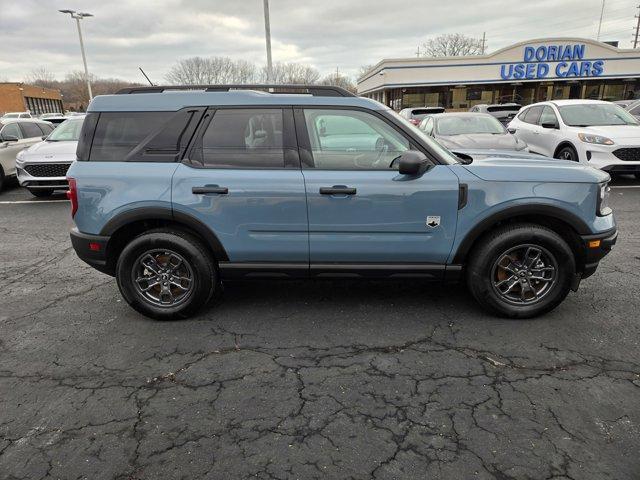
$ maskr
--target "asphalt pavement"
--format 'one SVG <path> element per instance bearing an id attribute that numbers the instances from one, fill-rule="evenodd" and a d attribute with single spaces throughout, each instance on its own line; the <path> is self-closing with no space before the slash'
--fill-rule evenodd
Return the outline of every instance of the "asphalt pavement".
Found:
<path id="1" fill-rule="evenodd" d="M 553 312 L 535 320 L 512 321 L 491 317 L 478 308 L 464 288 L 418 282 L 329 281 L 242 283 L 227 285 L 223 298 L 195 319 L 177 322 L 156 322 L 138 315 L 122 301 L 114 280 L 77 260 L 69 241 L 70 209 L 62 194 L 52 201 L 32 200 L 28 192 L 16 187 L 0 193 L 0 479 L 161 479 L 310 478 L 630 480 L 640 478 L 640 182 L 629 178 L 617 180 L 611 200 L 620 228 L 619 242 L 594 275 Z"/>

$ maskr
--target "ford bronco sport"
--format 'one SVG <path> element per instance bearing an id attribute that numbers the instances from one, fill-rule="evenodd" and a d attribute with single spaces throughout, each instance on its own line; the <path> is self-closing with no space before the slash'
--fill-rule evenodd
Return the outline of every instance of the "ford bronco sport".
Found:
<path id="1" fill-rule="evenodd" d="M 333 86 L 242 86 L 137 87 L 92 99 L 77 148 L 77 159 L 68 172 L 73 219 L 72 242 L 79 257 L 102 272 L 115 276 L 123 297 L 135 310 L 157 319 L 184 318 L 194 314 L 217 293 L 223 280 L 243 278 L 386 277 L 426 278 L 441 281 L 464 280 L 475 299 L 491 312 L 514 318 L 532 317 L 553 309 L 591 273 L 616 241 L 616 224 L 608 204 L 608 174 L 586 166 L 558 160 L 506 158 L 464 162 L 383 105 Z"/>

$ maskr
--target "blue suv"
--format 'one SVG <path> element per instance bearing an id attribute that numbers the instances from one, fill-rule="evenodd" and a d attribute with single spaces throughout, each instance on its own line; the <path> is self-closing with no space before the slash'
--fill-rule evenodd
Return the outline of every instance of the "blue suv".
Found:
<path id="1" fill-rule="evenodd" d="M 79 257 L 102 272 L 115 276 L 123 297 L 135 310 L 156 319 L 187 318 L 216 296 L 223 280 L 242 279 L 345 277 L 370 278 L 425 278 L 444 282 L 465 281 L 472 295 L 486 310 L 516 319 L 530 317 L 552 310 L 591 273 L 616 241 L 616 225 L 608 204 L 609 175 L 588 166 L 553 159 L 489 159 L 473 162 L 459 158 L 382 104 L 333 86 L 251 86 L 130 87 L 113 95 L 96 97 L 90 104 L 77 149 L 77 159 L 68 172 L 73 219 L 72 242 Z"/>

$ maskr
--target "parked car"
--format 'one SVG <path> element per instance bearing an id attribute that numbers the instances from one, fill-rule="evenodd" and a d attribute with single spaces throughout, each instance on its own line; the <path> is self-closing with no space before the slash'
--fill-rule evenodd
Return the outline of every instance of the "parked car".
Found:
<path id="1" fill-rule="evenodd" d="M 459 148 L 509 150 L 521 151 L 527 149 L 527 144 L 508 132 L 504 126 L 494 117 L 489 114 L 465 112 L 453 112 L 428 116 L 420 123 L 419 128 L 427 134 L 437 139 L 440 144 L 451 150 Z"/>
<path id="2" fill-rule="evenodd" d="M 33 118 L 31 114 L 28 112 L 6 112 L 1 118 L 0 116 L 0 120 L 13 119 L 29 119 Z"/>
<path id="3" fill-rule="evenodd" d="M 77 159 L 68 171 L 73 228 L 70 239 L 79 257 L 102 272 L 115 276 L 124 299 L 137 311 L 158 319 L 190 317 L 220 291 L 220 282 L 237 278 L 402 277 L 452 281 L 463 278 L 477 301 L 491 311 L 513 318 L 531 317 L 551 310 L 596 269 L 598 263 L 616 241 L 616 224 L 608 203 L 610 175 L 582 165 L 554 160 L 502 159 L 462 164 L 452 153 L 384 105 L 332 86 L 308 86 L 308 95 L 282 93 L 301 86 L 278 86 L 279 94 L 238 90 L 245 87 L 219 85 L 207 87 L 132 87 L 113 95 L 95 97 L 89 106 L 77 148 Z"/>
<path id="4" fill-rule="evenodd" d="M 521 105 L 516 103 L 504 103 L 500 104 L 481 104 L 473 106 L 469 111 L 472 112 L 483 113 L 487 113 L 498 119 L 503 125 L 507 125 L 515 116 L 521 108 Z"/>
<path id="5" fill-rule="evenodd" d="M 627 111 L 637 119 L 635 120 L 640 120 L 640 100 L 635 100 L 624 108 Z"/>
<path id="6" fill-rule="evenodd" d="M 51 196 L 55 190 L 68 190 L 68 183 L 66 177 L 67 170 L 75 159 L 78 139 L 84 119 L 82 116 L 75 116 L 62 123 L 44 140 L 18 153 L 16 159 L 17 175 L 20 185 L 26 188 L 36 197 L 44 197 Z"/>
<path id="7" fill-rule="evenodd" d="M 0 119 L 0 190 L 1 192 L 5 180 L 16 176 L 16 155 L 22 150 L 40 141 L 54 129 L 50 124 L 45 122 L 29 119 Z"/>
<path id="8" fill-rule="evenodd" d="M 580 162 L 613 173 L 633 173 L 640 179 L 640 124 L 629 112 L 610 102 L 594 100 L 556 100 L 534 104 L 524 108 L 508 126 L 509 130 L 529 145 L 530 151 L 554 158 Z"/>
<path id="9" fill-rule="evenodd" d="M 445 109 L 442 107 L 415 107 L 411 108 L 406 108 L 401 110 L 398 114 L 416 126 L 428 115 L 440 113 L 444 113 Z"/>

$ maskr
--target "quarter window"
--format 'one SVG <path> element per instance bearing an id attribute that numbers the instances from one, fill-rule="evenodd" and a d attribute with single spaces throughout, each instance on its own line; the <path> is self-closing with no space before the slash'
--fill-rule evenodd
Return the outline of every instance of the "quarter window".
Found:
<path id="1" fill-rule="evenodd" d="M 14 137 L 20 139 L 24 138 L 23 137 L 22 133 L 17 123 L 10 123 L 3 127 L 0 133 L 0 137 L 3 139 L 7 137 Z"/>
<path id="2" fill-rule="evenodd" d="M 216 111 L 206 130 L 195 146 L 191 159 L 197 162 L 201 162 L 203 166 L 215 168 L 284 168 L 283 129 L 283 115 L 281 109 L 222 109 Z"/>
<path id="3" fill-rule="evenodd" d="M 100 114 L 96 128 L 90 155 L 90 161 L 125 161 L 134 148 L 151 135 L 160 130 L 174 112 L 109 112 Z"/>
<path id="4" fill-rule="evenodd" d="M 333 170 L 363 170 L 389 169 L 394 159 L 403 152 L 409 150 L 410 145 L 408 140 L 383 120 L 371 114 L 359 111 L 322 109 L 305 109 L 304 114 L 315 168 Z"/>

